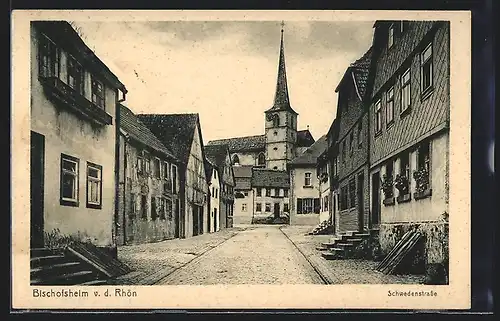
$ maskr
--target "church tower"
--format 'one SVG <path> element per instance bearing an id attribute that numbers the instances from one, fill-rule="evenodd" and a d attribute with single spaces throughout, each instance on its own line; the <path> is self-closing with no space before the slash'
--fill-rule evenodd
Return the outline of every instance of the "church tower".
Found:
<path id="1" fill-rule="evenodd" d="M 298 114 L 292 108 L 290 104 L 287 84 L 284 49 L 283 32 L 284 23 L 282 21 L 279 62 L 278 67 L 278 72 L 276 89 L 273 106 L 265 112 L 266 167 L 269 169 L 282 170 L 286 170 L 286 166 L 288 162 L 295 158 L 295 149 L 297 138 L 297 118 Z"/>

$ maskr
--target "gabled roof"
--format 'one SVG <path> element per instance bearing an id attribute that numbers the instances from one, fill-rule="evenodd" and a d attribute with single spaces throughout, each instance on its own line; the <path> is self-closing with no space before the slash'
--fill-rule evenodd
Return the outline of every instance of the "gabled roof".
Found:
<path id="1" fill-rule="evenodd" d="M 119 124 L 120 129 L 124 132 L 124 134 L 136 141 L 137 141 L 151 148 L 156 151 L 161 153 L 169 157 L 169 158 L 177 160 L 172 151 L 171 151 L 156 137 L 146 125 L 142 123 L 134 113 L 127 107 L 121 104 L 119 104 L 120 111 Z"/>
<path id="2" fill-rule="evenodd" d="M 288 172 L 284 171 L 271 170 L 267 169 L 262 169 L 254 168 L 252 176 L 252 187 L 269 187 L 286 188 L 290 188 L 289 177 Z"/>
<path id="3" fill-rule="evenodd" d="M 227 144 L 222 144 L 220 145 L 210 145 L 204 146 L 204 150 L 206 158 L 210 160 L 213 164 L 217 165 L 220 168 L 224 167 L 226 162 L 226 157 L 229 151 L 228 146 Z"/>
<path id="4" fill-rule="evenodd" d="M 312 135 L 308 129 L 304 130 L 297 131 L 297 147 L 308 147 L 312 145 L 315 141 Z"/>
<path id="5" fill-rule="evenodd" d="M 227 145 L 230 152 L 245 151 L 265 151 L 265 135 L 255 135 L 253 136 L 238 137 L 232 138 L 215 140 L 207 142 L 207 147 L 215 145 Z"/>
<path id="6" fill-rule="evenodd" d="M 341 87 L 348 79 L 353 81 L 355 87 L 359 97 L 363 99 L 365 93 L 372 54 L 372 47 L 370 47 L 361 58 L 358 59 L 349 66 L 346 70 L 343 77 L 334 92 L 339 92 Z"/>
<path id="7" fill-rule="evenodd" d="M 208 182 L 210 183 L 211 181 L 213 171 L 214 167 L 216 169 L 218 169 L 216 165 L 211 161 L 207 158 L 206 158 L 204 162 L 205 173 L 207 181 Z"/>
<path id="8" fill-rule="evenodd" d="M 199 114 L 137 114 L 139 120 L 143 122 L 163 144 L 171 150 L 179 159 L 183 164 L 187 164 L 189 157 L 195 129 L 197 125 L 201 135 L 201 131 L 199 123 Z M 203 141 L 199 142 L 203 147 Z"/>
<path id="9" fill-rule="evenodd" d="M 317 161 L 317 158 L 326 150 L 327 146 L 327 139 L 326 135 L 321 136 L 316 142 L 307 149 L 300 155 L 294 159 L 289 163 L 289 166 L 294 167 L 302 165 L 315 166 Z"/>

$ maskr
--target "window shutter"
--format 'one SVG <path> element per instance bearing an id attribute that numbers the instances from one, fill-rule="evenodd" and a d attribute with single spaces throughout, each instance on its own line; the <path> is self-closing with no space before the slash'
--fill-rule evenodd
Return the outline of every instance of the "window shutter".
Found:
<path id="1" fill-rule="evenodd" d="M 318 198 L 314 198 L 314 213 L 319 214 L 320 212 L 320 199 Z"/>
<path id="2" fill-rule="evenodd" d="M 302 214 L 302 202 L 303 200 L 299 198 L 297 200 L 297 214 Z"/>

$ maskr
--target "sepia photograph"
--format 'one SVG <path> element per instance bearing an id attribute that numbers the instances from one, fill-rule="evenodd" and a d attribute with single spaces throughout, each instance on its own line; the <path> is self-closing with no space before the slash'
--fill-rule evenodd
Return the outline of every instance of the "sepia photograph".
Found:
<path id="1" fill-rule="evenodd" d="M 452 215 L 450 158 L 457 157 L 451 146 L 452 29 L 449 17 L 421 19 L 395 14 L 388 17 L 367 14 L 361 19 L 310 19 L 276 14 L 270 19 L 161 19 L 157 14 L 145 19 L 92 17 L 81 12 L 42 19 L 33 14 L 27 21 L 25 40 L 29 65 L 25 65 L 29 101 L 27 169 L 30 194 L 23 231 L 29 232 L 29 276 L 23 277 L 32 297 L 92 296 L 94 285 L 115 297 L 140 297 L 136 286 L 186 286 L 319 285 L 388 285 L 382 296 L 440 297 L 433 286 L 450 286 L 450 248 L 458 246 L 450 236 Z M 471 108 L 466 102 L 459 106 L 458 114 Z M 407 294 L 397 286 L 413 285 Z M 470 219 L 462 210 L 460 221 Z"/>

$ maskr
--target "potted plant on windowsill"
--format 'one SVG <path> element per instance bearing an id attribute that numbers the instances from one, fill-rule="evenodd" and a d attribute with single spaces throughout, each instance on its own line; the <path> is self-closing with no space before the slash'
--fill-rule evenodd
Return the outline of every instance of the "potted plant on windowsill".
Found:
<path id="1" fill-rule="evenodd" d="M 399 191 L 397 199 L 398 203 L 408 202 L 409 201 L 411 197 L 409 191 L 409 182 L 408 178 L 404 175 L 398 174 L 395 179 L 395 186 L 398 190 Z"/>
<path id="2" fill-rule="evenodd" d="M 414 197 L 417 201 L 417 199 L 422 199 L 428 197 L 432 194 L 432 190 L 430 189 L 429 182 L 429 173 L 427 169 L 426 168 L 422 168 L 413 172 L 413 178 L 415 179 L 416 185 L 416 192 L 414 193 Z"/>
<path id="3" fill-rule="evenodd" d="M 394 205 L 393 188 L 394 184 L 392 174 L 391 176 L 383 175 L 382 186 L 382 190 L 384 194 L 384 198 L 383 203 L 385 206 Z"/>

